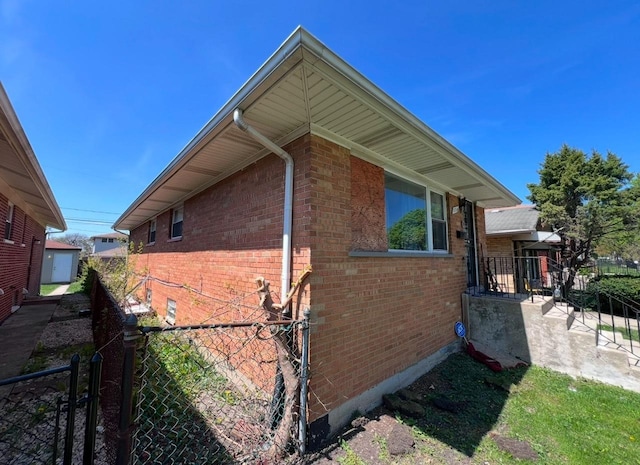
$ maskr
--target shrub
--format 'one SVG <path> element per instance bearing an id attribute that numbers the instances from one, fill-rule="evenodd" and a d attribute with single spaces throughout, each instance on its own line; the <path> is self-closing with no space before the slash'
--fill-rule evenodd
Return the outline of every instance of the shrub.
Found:
<path id="1" fill-rule="evenodd" d="M 638 310 L 640 302 L 640 276 L 600 276 L 590 281 L 587 286 L 587 292 L 595 296 L 599 292 L 601 308 L 606 310 L 609 306 L 609 296 L 615 297 L 612 299 L 613 313 L 619 315 L 623 315 L 623 306 L 621 302 L 629 303 Z"/>

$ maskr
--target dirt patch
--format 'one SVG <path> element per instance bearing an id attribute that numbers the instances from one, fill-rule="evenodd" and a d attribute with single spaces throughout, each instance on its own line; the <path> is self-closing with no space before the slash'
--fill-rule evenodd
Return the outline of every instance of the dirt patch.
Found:
<path id="1" fill-rule="evenodd" d="M 55 425 L 60 422 L 60 428 L 64 432 L 66 404 L 68 397 L 69 378 L 68 371 L 45 377 L 14 384 L 10 394 L 0 401 L 0 457 L 7 459 L 12 463 L 50 463 L 53 452 Z M 25 368 L 25 373 L 33 373 L 48 369 L 69 365 L 72 355 L 78 352 L 80 359 L 79 393 L 83 393 L 87 387 L 89 361 L 93 351 L 93 338 L 90 318 L 79 317 L 79 310 L 90 308 L 88 295 L 62 295 L 50 322 L 45 328 Z M 85 410 L 80 409 L 75 417 L 73 463 L 82 463 L 83 444 L 84 440 Z M 96 440 L 96 464 L 101 465 L 107 463 L 102 422 L 99 412 Z M 57 463 L 61 463 L 61 456 L 64 445 L 62 435 L 58 435 Z"/>
<path id="2" fill-rule="evenodd" d="M 339 463 L 376 465 L 449 464 L 469 465 L 479 463 L 494 463 L 495 457 L 488 459 L 487 446 L 503 457 L 509 457 L 505 463 L 517 460 L 537 461 L 539 456 L 529 443 L 509 437 L 509 427 L 500 421 L 502 409 L 509 395 L 517 395 L 517 384 L 526 371 L 526 367 L 494 373 L 464 353 L 454 355 L 406 388 L 392 394 L 383 406 L 366 415 L 357 418 L 329 444 L 322 450 L 308 455 L 300 463 L 318 465 Z"/>
<path id="3" fill-rule="evenodd" d="M 525 460 L 537 461 L 539 457 L 537 453 L 528 442 L 512 438 L 502 436 L 498 434 L 492 434 L 491 437 L 500 449 L 511 454 L 515 458 Z"/>

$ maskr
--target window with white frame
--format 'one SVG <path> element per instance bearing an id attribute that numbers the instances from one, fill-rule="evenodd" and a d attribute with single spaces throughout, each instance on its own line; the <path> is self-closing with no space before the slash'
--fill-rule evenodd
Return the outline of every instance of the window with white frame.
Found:
<path id="1" fill-rule="evenodd" d="M 167 299 L 167 304 L 166 319 L 165 317 L 166 322 L 172 325 L 174 325 L 176 320 L 176 303 L 175 301 L 171 299 Z"/>
<path id="2" fill-rule="evenodd" d="M 183 207 L 179 207 L 172 210 L 172 222 L 170 234 L 170 239 L 178 238 L 182 237 L 183 223 Z"/>
<path id="3" fill-rule="evenodd" d="M 156 239 L 156 224 L 157 226 L 156 219 L 154 219 L 149 221 L 148 236 L 148 243 L 154 243 Z"/>
<path id="4" fill-rule="evenodd" d="M 390 250 L 420 251 L 448 251 L 446 209 L 445 199 L 443 194 L 429 190 L 426 186 L 412 182 L 390 173 L 385 173 L 385 203 L 388 246 Z"/>
<path id="5" fill-rule="evenodd" d="M 146 291 L 146 303 L 148 307 L 151 307 L 152 305 L 152 290 L 151 288 L 147 288 Z"/>
<path id="6" fill-rule="evenodd" d="M 14 216 L 14 204 L 10 202 L 8 204 L 8 210 L 5 224 L 5 228 L 4 239 L 6 240 L 10 240 L 11 238 L 13 218 Z"/>

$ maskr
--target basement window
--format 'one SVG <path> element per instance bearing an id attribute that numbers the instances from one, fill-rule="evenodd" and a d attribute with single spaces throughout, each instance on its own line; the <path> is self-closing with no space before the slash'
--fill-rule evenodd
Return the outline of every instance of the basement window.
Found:
<path id="1" fill-rule="evenodd" d="M 165 317 L 166 322 L 170 324 L 171 325 L 175 325 L 176 317 L 176 303 L 175 301 L 171 299 L 167 299 L 167 306 L 166 319 Z"/>

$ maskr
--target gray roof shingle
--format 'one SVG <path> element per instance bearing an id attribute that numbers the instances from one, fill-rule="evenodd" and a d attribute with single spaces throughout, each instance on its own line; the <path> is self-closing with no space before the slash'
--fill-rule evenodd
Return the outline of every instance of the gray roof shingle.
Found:
<path id="1" fill-rule="evenodd" d="M 485 211 L 485 223 L 487 235 L 499 234 L 508 232 L 517 233 L 525 233 L 537 231 L 539 213 L 533 205 L 518 205 L 520 206 L 488 210 Z"/>

